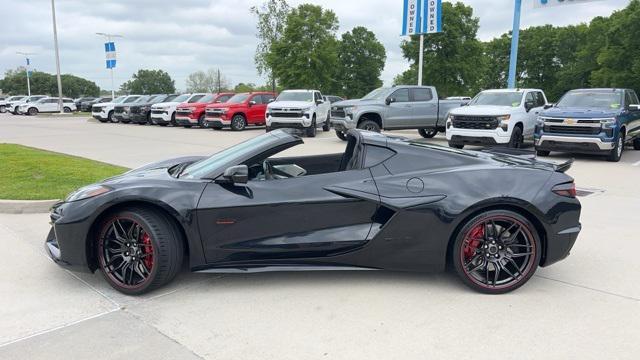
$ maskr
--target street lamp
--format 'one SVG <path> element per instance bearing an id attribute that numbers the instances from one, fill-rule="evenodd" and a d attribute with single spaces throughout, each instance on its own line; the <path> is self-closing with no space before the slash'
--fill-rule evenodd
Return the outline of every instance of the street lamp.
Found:
<path id="1" fill-rule="evenodd" d="M 99 32 L 95 34 L 106 38 L 107 43 L 111 43 L 113 38 L 121 38 L 124 36 L 117 34 L 111 34 Z M 112 95 L 112 99 L 115 99 L 115 93 L 114 76 L 114 72 L 113 67 L 110 67 L 111 84 L 112 92 L 111 90 Z"/>
<path id="2" fill-rule="evenodd" d="M 58 102 L 59 112 L 62 113 L 64 112 L 63 107 L 62 88 L 60 70 L 59 50 L 58 46 L 57 31 L 56 19 L 55 10 L 55 4 L 54 0 L 51 0 L 52 14 L 53 25 L 54 43 L 56 62 L 56 72 L 58 91 Z"/>
<path id="3" fill-rule="evenodd" d="M 28 96 L 31 96 L 30 85 L 30 70 L 29 72 L 30 61 L 29 56 L 34 55 L 35 55 L 35 53 L 17 52 L 16 53 L 16 54 L 25 56 L 26 64 L 27 87 L 28 91 Z"/>

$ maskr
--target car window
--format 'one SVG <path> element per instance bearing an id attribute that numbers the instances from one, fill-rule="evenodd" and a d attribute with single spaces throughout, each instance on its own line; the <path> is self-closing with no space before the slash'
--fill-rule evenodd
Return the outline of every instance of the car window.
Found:
<path id="1" fill-rule="evenodd" d="M 431 101 L 433 98 L 432 94 L 431 89 L 425 88 L 417 88 L 415 89 L 411 89 L 411 90 L 413 101 L 418 102 L 422 102 Z"/>
<path id="2" fill-rule="evenodd" d="M 537 92 L 535 93 L 537 98 L 537 103 L 536 107 L 541 107 L 546 105 L 546 101 L 542 92 Z"/>
<path id="3" fill-rule="evenodd" d="M 224 103 L 228 101 L 232 96 L 230 95 L 221 95 L 216 101 L 216 103 Z"/>
<path id="4" fill-rule="evenodd" d="M 409 102 L 409 89 L 404 88 L 406 89 L 399 89 L 392 93 L 391 98 L 395 98 L 395 102 Z"/>
<path id="5" fill-rule="evenodd" d="M 634 104 L 630 91 L 626 90 L 628 91 L 625 91 L 625 105 L 627 105 Z"/>
<path id="6" fill-rule="evenodd" d="M 634 92 L 636 91 L 630 91 L 631 97 L 631 104 L 636 105 L 640 104 L 640 102 L 636 93 Z"/>
<path id="7" fill-rule="evenodd" d="M 71 99 L 64 99 L 63 102 L 66 103 L 73 103 L 73 100 Z"/>
<path id="8" fill-rule="evenodd" d="M 536 100 L 534 97 L 534 93 L 532 92 L 528 92 L 525 98 L 525 104 L 530 103 L 532 103 L 535 108 L 536 105 Z"/>
<path id="9" fill-rule="evenodd" d="M 314 99 L 315 101 L 322 100 L 322 98 L 319 92 L 314 92 Z"/>
<path id="10" fill-rule="evenodd" d="M 257 104 L 263 104 L 263 100 L 262 95 L 254 95 L 250 101 L 254 101 L 256 105 Z"/>
<path id="11" fill-rule="evenodd" d="M 379 164 L 385 161 L 390 158 L 396 154 L 395 152 L 387 148 L 371 145 L 366 145 L 365 161 L 364 166 L 366 168 L 374 166 Z"/>

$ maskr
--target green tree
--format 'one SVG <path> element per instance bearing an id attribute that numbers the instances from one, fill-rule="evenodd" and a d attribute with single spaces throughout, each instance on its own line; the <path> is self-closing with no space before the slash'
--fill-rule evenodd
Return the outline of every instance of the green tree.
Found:
<path id="1" fill-rule="evenodd" d="M 252 83 L 240 83 L 235 86 L 233 91 L 237 93 L 241 93 L 250 92 L 256 91 L 256 85 Z"/>
<path id="2" fill-rule="evenodd" d="M 280 40 L 285 29 L 287 17 L 290 11 L 290 7 L 285 0 L 267 0 L 261 7 L 254 6 L 250 8 L 250 12 L 257 17 L 257 31 L 256 36 L 259 40 L 254 57 L 255 64 L 259 74 L 266 76 L 271 84 L 271 89 L 275 92 L 276 84 L 272 66 L 269 63 L 267 58 L 271 50 L 274 43 Z"/>
<path id="3" fill-rule="evenodd" d="M 482 43 L 476 38 L 479 27 L 479 19 L 473 15 L 473 8 L 458 2 L 454 4 L 446 2 L 442 4 L 443 32 L 435 34 L 425 35 L 424 40 L 424 60 L 423 83 L 436 86 L 441 96 L 463 95 L 474 94 L 478 89 L 482 70 Z M 417 82 L 419 47 L 419 36 L 411 36 L 409 41 L 403 41 L 401 45 L 403 56 L 411 62 L 410 69 L 395 78 L 395 84 L 413 84 Z"/>
<path id="4" fill-rule="evenodd" d="M 350 98 L 360 98 L 372 90 L 382 85 L 382 81 L 380 78 L 381 72 L 383 71 L 386 59 L 386 52 L 384 46 L 379 42 L 374 33 L 363 27 L 356 27 L 349 32 L 344 33 L 338 47 L 338 77 L 341 83 L 340 94 Z"/>
<path id="5" fill-rule="evenodd" d="M 127 93 L 147 95 L 152 94 L 173 93 L 176 91 L 174 82 L 168 73 L 162 70 L 152 70 L 140 69 L 137 73 L 133 74 L 132 79 L 122 84 L 120 90 Z"/>
<path id="6" fill-rule="evenodd" d="M 338 88 L 338 82 L 335 77 L 338 61 L 336 32 L 338 28 L 338 20 L 334 12 L 315 5 L 304 4 L 292 10 L 288 16 L 285 29 L 282 38 L 274 42 L 267 57 L 267 62 L 278 82 L 285 88 L 300 88 L 319 89 L 328 93 Z"/>
<path id="7" fill-rule="evenodd" d="M 63 96 L 70 97 L 78 97 L 83 95 L 92 96 L 96 96 L 100 93 L 100 89 L 94 82 L 69 74 L 61 74 Z M 57 96 L 58 93 L 56 77 L 51 74 L 33 70 L 30 78 L 31 94 L 37 94 Z M 16 69 L 6 71 L 2 86 L 3 92 L 16 95 L 21 94 L 27 94 L 26 72 L 23 66 Z"/>

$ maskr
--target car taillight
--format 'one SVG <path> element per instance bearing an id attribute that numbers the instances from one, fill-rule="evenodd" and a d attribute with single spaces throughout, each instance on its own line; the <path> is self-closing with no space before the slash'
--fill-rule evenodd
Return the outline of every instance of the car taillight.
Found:
<path id="1" fill-rule="evenodd" d="M 552 188 L 552 192 L 556 194 L 561 196 L 575 198 L 577 195 L 576 187 L 574 182 L 569 182 L 571 183 L 566 183 L 557 185 Z"/>

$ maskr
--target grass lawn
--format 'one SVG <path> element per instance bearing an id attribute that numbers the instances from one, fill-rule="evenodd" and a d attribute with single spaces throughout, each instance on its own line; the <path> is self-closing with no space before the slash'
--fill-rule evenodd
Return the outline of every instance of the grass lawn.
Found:
<path id="1" fill-rule="evenodd" d="M 124 172 L 128 169 L 83 158 L 66 155 L 13 144 L 0 144 L 0 199 L 27 200 L 63 199 L 66 195 L 80 187 Z"/>

